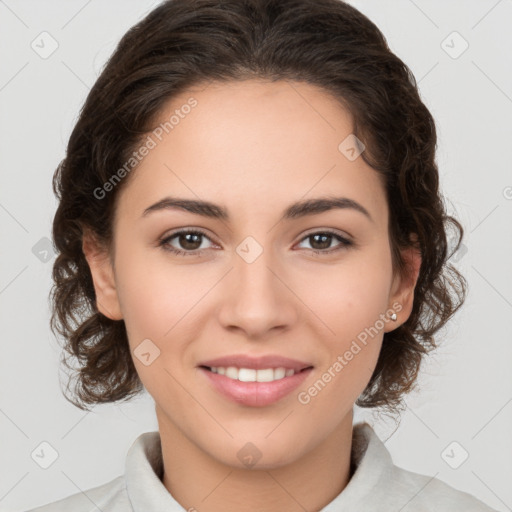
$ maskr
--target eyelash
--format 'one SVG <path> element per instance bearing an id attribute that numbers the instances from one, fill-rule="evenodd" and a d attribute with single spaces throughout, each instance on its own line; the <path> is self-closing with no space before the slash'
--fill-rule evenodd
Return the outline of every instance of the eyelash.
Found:
<path id="1" fill-rule="evenodd" d="M 201 256 L 205 249 L 200 250 L 186 251 L 174 248 L 168 245 L 171 240 L 182 234 L 188 234 L 201 235 L 211 241 L 210 237 L 204 232 L 198 229 L 183 229 L 172 234 L 160 240 L 158 245 L 164 250 L 179 256 Z M 331 235 L 342 243 L 334 249 L 322 250 L 311 249 L 311 252 L 317 255 L 321 255 L 330 254 L 350 247 L 354 245 L 354 243 L 331 230 L 324 230 L 311 233 L 302 238 L 300 241 L 301 242 L 315 235 Z"/>

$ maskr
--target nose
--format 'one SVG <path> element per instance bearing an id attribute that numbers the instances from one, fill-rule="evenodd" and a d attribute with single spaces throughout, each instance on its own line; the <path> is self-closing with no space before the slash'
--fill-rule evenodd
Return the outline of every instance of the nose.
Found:
<path id="1" fill-rule="evenodd" d="M 283 265 L 278 263 L 270 250 L 263 250 L 253 262 L 250 258 L 245 258 L 244 252 L 234 254 L 232 269 L 223 281 L 220 292 L 221 304 L 219 311 L 219 320 L 225 329 L 242 331 L 245 337 L 249 339 L 262 339 L 269 335 L 273 335 L 277 329 L 287 330 L 296 322 L 300 312 L 301 302 L 294 293 L 293 288 L 287 281 L 291 281 L 289 274 Z"/>

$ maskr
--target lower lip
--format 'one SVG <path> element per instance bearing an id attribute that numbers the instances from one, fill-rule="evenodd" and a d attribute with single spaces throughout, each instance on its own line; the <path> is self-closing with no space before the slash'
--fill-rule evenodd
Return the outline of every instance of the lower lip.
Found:
<path id="1" fill-rule="evenodd" d="M 269 405 L 276 402 L 290 393 L 300 385 L 305 380 L 312 370 L 312 367 L 288 377 L 269 382 L 244 382 L 229 378 L 201 367 L 198 367 L 201 371 L 209 380 L 216 390 L 228 398 L 239 404 L 255 407 L 259 407 Z"/>

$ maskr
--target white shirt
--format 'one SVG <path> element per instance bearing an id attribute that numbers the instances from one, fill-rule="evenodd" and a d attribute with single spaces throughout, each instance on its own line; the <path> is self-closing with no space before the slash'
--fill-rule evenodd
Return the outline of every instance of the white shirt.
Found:
<path id="1" fill-rule="evenodd" d="M 363 511 L 368 512 L 498 512 L 469 494 L 458 490 L 435 478 L 408 471 L 394 465 L 387 449 L 368 423 L 356 423 L 354 427 L 351 457 L 356 469 L 344 490 L 319 512 Z M 103 512 L 182 512 L 186 509 L 180 505 L 166 489 L 160 479 L 163 473 L 160 433 L 156 431 L 143 433 L 134 441 L 127 454 L 124 474 L 105 484 L 86 491 L 87 495 L 78 493 L 52 503 L 33 509 L 27 512 L 91 512 L 95 505 Z"/>

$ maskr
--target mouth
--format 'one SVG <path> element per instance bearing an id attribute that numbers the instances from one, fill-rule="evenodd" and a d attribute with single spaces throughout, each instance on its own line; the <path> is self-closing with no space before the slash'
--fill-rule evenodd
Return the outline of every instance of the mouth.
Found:
<path id="1" fill-rule="evenodd" d="M 308 365 L 293 363 L 289 365 L 273 367 L 268 363 L 258 368 L 248 368 L 244 366 L 220 366 L 202 364 L 197 367 L 201 376 L 206 379 L 204 384 L 210 386 L 221 397 L 240 406 L 257 407 L 265 407 L 289 397 L 292 392 L 304 382 L 314 369 L 313 365 Z"/>
<path id="2" fill-rule="evenodd" d="M 254 368 L 241 368 L 233 366 L 213 366 L 211 367 L 203 365 L 198 366 L 212 373 L 224 376 L 229 379 L 233 380 L 237 380 L 241 382 L 257 382 L 261 383 L 278 381 L 313 368 L 311 365 L 300 369 L 288 368 L 284 367 L 256 369 Z"/>

